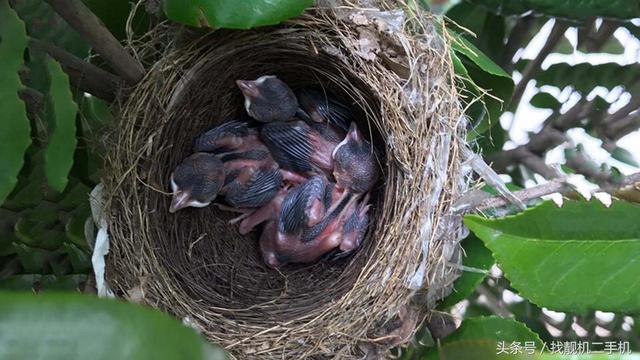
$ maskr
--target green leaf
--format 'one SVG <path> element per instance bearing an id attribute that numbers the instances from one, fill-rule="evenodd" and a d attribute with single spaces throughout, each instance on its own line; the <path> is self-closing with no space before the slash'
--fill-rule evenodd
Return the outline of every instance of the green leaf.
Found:
<path id="1" fill-rule="evenodd" d="M 624 53 L 625 49 L 624 47 L 616 37 L 610 36 L 600 48 L 596 49 L 592 43 L 592 40 L 588 39 L 578 47 L 578 51 L 579 50 L 585 53 L 594 52 L 605 53 L 609 54 L 620 55 Z"/>
<path id="2" fill-rule="evenodd" d="M 70 275 L 57 276 L 55 275 L 43 275 L 40 280 L 39 286 L 41 291 L 75 291 L 80 290 L 80 286 L 87 281 L 89 275 L 85 274 L 72 274 Z"/>
<path id="3" fill-rule="evenodd" d="M 453 31 L 449 31 L 452 41 L 452 49 L 459 55 L 459 59 L 465 70 L 466 74 L 460 69 L 456 73 L 467 79 L 472 84 L 468 87 L 465 81 L 465 87 L 471 95 L 479 96 L 481 93 L 480 88 L 485 90 L 489 93 L 481 96 L 482 103 L 473 104 L 469 110 L 475 112 L 476 116 L 471 115 L 475 120 L 474 129 L 467 135 L 467 140 L 471 141 L 499 123 L 499 119 L 506 101 L 510 99 L 514 84 L 510 76 L 499 66 L 466 39 Z M 467 99 L 467 106 L 472 99 Z M 457 63 L 454 59 L 454 68 Z M 482 106 L 481 110 L 477 106 Z"/>
<path id="4" fill-rule="evenodd" d="M 86 221 L 91 215 L 89 211 L 85 211 L 82 208 L 82 211 L 78 211 L 74 216 L 69 219 L 65 225 L 65 232 L 66 236 L 69 241 L 84 250 L 88 246 L 87 241 L 85 238 L 85 225 Z"/>
<path id="5" fill-rule="evenodd" d="M 513 313 L 516 320 L 523 323 L 540 337 L 545 343 L 554 339 L 545 326 L 545 322 L 540 320 L 543 315 L 541 308 L 525 299 L 521 301 L 508 304 L 504 304 L 511 313 Z M 570 316 L 565 316 L 565 322 L 570 326 L 573 322 L 573 318 Z M 553 326 L 560 329 L 554 321 Z M 505 281 L 507 279 L 501 279 Z"/>
<path id="6" fill-rule="evenodd" d="M 482 343 L 486 342 L 491 344 L 492 355 L 496 358 L 503 358 L 496 356 L 496 344 L 498 341 L 507 342 L 519 342 L 522 346 L 526 342 L 530 342 L 534 345 L 536 349 L 541 349 L 543 345 L 542 341 L 537 334 L 533 332 L 522 323 L 511 319 L 493 316 L 469 318 L 463 321 L 461 326 L 453 333 L 441 340 L 442 348 L 431 350 L 424 359 L 434 360 L 439 358 L 442 359 L 444 354 L 445 358 L 456 359 L 463 359 L 456 357 L 447 357 L 446 345 L 450 344 L 454 344 L 467 341 L 471 342 Z M 476 359 L 478 357 L 472 356 L 470 358 Z M 492 357 L 487 357 L 487 359 L 492 359 Z"/>
<path id="7" fill-rule="evenodd" d="M 125 39 L 126 35 L 125 28 L 128 17 L 134 3 L 128 0 L 82 0 L 93 13 L 100 18 L 100 19 L 113 35 L 118 39 Z M 140 6 L 135 15 L 132 22 L 132 30 L 137 34 L 142 34 L 149 24 L 149 17 L 143 6 Z"/>
<path id="8" fill-rule="evenodd" d="M 486 156 L 492 153 L 502 150 L 506 140 L 507 132 L 501 125 L 497 124 L 491 128 L 481 137 L 477 141 L 476 145 L 480 150 L 482 154 Z"/>
<path id="9" fill-rule="evenodd" d="M 79 101 L 80 111 L 85 121 L 83 131 L 88 135 L 96 131 L 113 122 L 113 114 L 112 114 L 108 103 L 96 97 L 92 96 L 87 97 L 83 96 Z"/>
<path id="10" fill-rule="evenodd" d="M 23 165 L 24 155 L 31 142 L 30 135 L 30 125 L 27 117 L 24 103 L 19 99 L 17 92 L 23 87 L 18 76 L 18 70 L 22 68 L 24 51 L 27 45 L 27 38 L 24 25 L 9 6 L 7 0 L 0 0 L 0 80 L 0 109 L 2 109 L 2 128 L 0 135 L 0 203 L 1 205 L 17 183 L 17 176 Z"/>
<path id="11" fill-rule="evenodd" d="M 19 241 L 31 247 L 36 247 L 49 250 L 55 250 L 59 248 L 65 240 L 65 235 L 60 226 L 55 227 L 52 229 L 45 228 L 43 224 L 36 221 L 21 219 L 15 224 L 15 234 Z"/>
<path id="12" fill-rule="evenodd" d="M 638 88 L 637 79 L 640 69 L 640 64 L 635 63 L 626 65 L 622 65 L 615 63 L 606 63 L 594 65 L 587 63 L 581 63 L 573 65 L 566 63 L 558 63 L 552 65 L 534 77 L 537 87 L 548 85 L 557 87 L 561 89 L 570 86 L 580 93 L 586 94 L 596 87 L 601 86 L 611 90 L 615 87 L 620 86 L 624 87 L 629 90 Z M 528 61 L 522 61 L 517 64 L 517 70 L 522 70 Z"/>
<path id="13" fill-rule="evenodd" d="M 63 210 L 70 211 L 79 207 L 88 205 L 89 195 L 92 189 L 80 182 L 79 182 L 72 186 L 69 186 L 63 195 L 63 197 L 58 203 L 59 208 Z"/>
<path id="14" fill-rule="evenodd" d="M 464 55 L 468 58 L 485 72 L 496 76 L 505 78 L 510 80 L 511 78 L 501 67 L 479 50 L 476 46 L 460 35 L 450 32 L 452 35 L 452 48 L 457 52 Z"/>
<path id="15" fill-rule="evenodd" d="M 462 26 L 469 31 L 478 37 L 482 36 L 482 32 L 485 26 L 487 14 L 488 13 L 484 8 L 465 1 L 461 1 L 449 9 L 446 14 L 447 18 L 452 20 L 454 24 L 450 25 L 455 28 L 455 24 Z"/>
<path id="16" fill-rule="evenodd" d="M 20 0 L 15 2 L 14 8 L 20 17 L 25 22 L 28 33 L 30 37 L 42 40 L 56 45 L 64 49 L 80 58 L 86 58 L 89 54 L 89 45 L 78 32 L 74 30 L 71 26 L 56 13 L 46 1 L 38 0 Z"/>
<path id="17" fill-rule="evenodd" d="M 200 27 L 247 29 L 253 27 L 278 24 L 282 21 L 301 14 L 303 10 L 313 4 L 313 0 L 282 0 L 277 2 L 265 0 L 247 0 L 243 1 L 227 0 L 163 0 L 163 9 L 168 18 L 174 21 L 193 26 Z"/>
<path id="18" fill-rule="evenodd" d="M 122 301 L 102 299 L 91 296 L 67 293 L 55 293 L 34 295 L 20 293 L 0 294 L 0 331 L 3 335 L 0 339 L 0 358 L 7 359 L 124 359 L 202 359 L 221 360 L 226 358 L 221 349 L 214 349 L 200 338 L 193 330 L 182 325 L 177 321 L 158 311 Z"/>
<path id="19" fill-rule="evenodd" d="M 638 39 L 640 39 L 640 26 L 638 26 L 630 22 L 626 22 L 622 24 L 622 27 L 626 28 L 626 30 L 628 30 L 630 34 Z"/>
<path id="20" fill-rule="evenodd" d="M 20 274 L 7 277 L 0 280 L 0 289 L 4 291 L 27 291 L 34 290 L 39 291 L 43 290 L 56 291 L 77 291 L 82 283 L 86 282 L 88 275 L 84 274 L 76 274 L 60 276 L 52 275 L 28 274 Z"/>
<path id="21" fill-rule="evenodd" d="M 611 156 L 615 159 L 622 162 L 632 166 L 639 167 L 640 167 L 640 166 L 632 153 L 631 153 L 627 150 L 621 147 L 617 146 L 611 151 Z"/>
<path id="22" fill-rule="evenodd" d="M 491 253 L 472 232 L 460 243 L 466 256 L 463 261 L 463 265 L 467 267 L 488 271 L 494 263 Z M 438 307 L 442 309 L 448 308 L 467 298 L 483 280 L 486 275 L 482 273 L 469 271 L 465 270 L 459 278 L 454 281 L 454 292 L 446 298 Z"/>
<path id="23" fill-rule="evenodd" d="M 63 244 L 63 247 L 70 261 L 73 268 L 74 272 L 81 273 L 87 273 L 91 271 L 91 260 L 88 253 L 71 244 Z"/>
<path id="24" fill-rule="evenodd" d="M 78 135 L 79 144 L 76 153 L 76 159 L 75 164 L 83 166 L 74 166 L 71 173 L 89 182 L 96 183 L 100 182 L 103 160 L 106 155 L 104 147 L 100 145 L 100 136 L 107 130 L 107 126 L 113 123 L 113 115 L 109 107 L 109 104 L 93 96 L 81 96 L 77 102 L 80 109 L 81 129 L 81 134 Z"/>
<path id="25" fill-rule="evenodd" d="M 35 283 L 41 279 L 41 275 L 37 274 L 23 274 L 19 275 L 15 275 L 9 276 L 0 280 L 0 289 L 3 291 L 25 291 L 33 289 Z"/>
<path id="26" fill-rule="evenodd" d="M 501 341 L 519 341 L 523 343 L 527 341 L 531 341 L 535 343 L 538 348 L 542 348 L 542 342 L 539 337 L 522 323 L 511 319 L 494 316 L 480 317 L 466 319 L 459 328 L 444 340 L 448 342 L 469 339 L 487 339 Z"/>
<path id="27" fill-rule="evenodd" d="M 20 262 L 26 273 L 43 274 L 50 260 L 54 255 L 51 251 L 30 247 L 24 244 L 18 243 L 13 243 L 14 248 Z"/>
<path id="28" fill-rule="evenodd" d="M 484 8 L 464 1 L 461 1 L 447 11 L 447 18 L 453 21 L 454 24 L 459 24 L 476 36 L 466 33 L 462 34 L 466 40 L 471 42 L 492 59 L 499 61 L 503 56 L 506 25 L 505 18 L 486 11 Z M 456 27 L 456 25 L 451 24 L 452 29 Z"/>
<path id="29" fill-rule="evenodd" d="M 465 218 L 465 223 L 488 247 L 514 288 L 523 296 L 538 305 L 556 310 L 582 313 L 591 310 L 636 312 L 640 310 L 640 283 L 637 278 L 640 270 L 640 226 L 640 206 L 617 201 L 608 209 L 598 202 L 566 201 L 561 209 L 549 201 L 514 216 L 492 219 L 469 214 Z"/>
<path id="30" fill-rule="evenodd" d="M 480 101 L 482 90 L 474 83 L 462 61 L 455 51 L 450 52 L 452 60 L 454 71 L 458 78 L 458 86 L 461 90 L 460 97 L 466 109 L 465 114 L 470 118 L 474 128 L 470 129 L 467 138 L 471 141 L 475 139 L 482 139 L 482 134 L 489 130 L 490 125 L 487 114 L 487 109 L 484 103 Z"/>
<path id="31" fill-rule="evenodd" d="M 483 360 L 508 359 L 509 357 L 500 356 L 496 354 L 496 341 L 484 339 L 480 340 L 474 339 L 456 341 L 445 344 L 438 350 L 438 356 L 436 357 L 432 355 L 423 359 L 455 360 L 466 359 Z"/>
<path id="32" fill-rule="evenodd" d="M 51 78 L 50 98 L 53 109 L 52 118 L 54 123 L 52 132 L 44 155 L 45 163 L 45 171 L 48 182 L 52 188 L 61 193 L 66 186 L 68 181 L 68 174 L 73 164 L 73 156 L 76 146 L 76 120 L 77 108 L 72 95 L 67 74 L 63 72 L 61 66 L 54 60 L 48 58 L 47 65 Z"/>
<path id="33" fill-rule="evenodd" d="M 8 197 L 3 205 L 6 209 L 21 210 L 27 208 L 36 206 L 41 201 L 43 196 L 41 192 L 41 179 L 36 179 L 29 176 L 24 181 L 21 185 L 20 180 L 9 198 Z"/>
<path id="34" fill-rule="evenodd" d="M 534 95 L 530 101 L 530 104 L 535 107 L 544 109 L 559 110 L 562 105 L 557 99 L 557 98 L 550 94 L 546 92 L 541 91 Z"/>
<path id="35" fill-rule="evenodd" d="M 553 53 L 566 54 L 564 55 L 572 54 L 576 51 L 570 41 L 565 37 L 567 36 L 562 36 L 556 45 L 553 49 Z"/>
<path id="36" fill-rule="evenodd" d="M 472 301 L 469 304 L 466 308 L 464 314 L 464 319 L 483 316 L 493 316 L 494 314 L 492 311 L 485 306 Z"/>
<path id="37" fill-rule="evenodd" d="M 477 66 L 470 65 L 468 60 L 463 58 L 463 62 L 468 70 L 471 78 L 478 87 L 488 91 L 483 95 L 481 99 L 484 104 L 486 114 L 476 127 L 475 131 L 482 133 L 482 129 L 491 129 L 499 125 L 499 120 L 510 100 L 513 90 L 513 80 L 509 77 L 504 77 L 494 74 L 489 73 Z"/>
<path id="38" fill-rule="evenodd" d="M 4 208 L 0 208 L 0 257 L 3 257 L 15 253 L 12 243 L 18 239 L 15 237 L 14 230 L 15 223 L 19 220 L 20 216 L 18 213 L 8 210 Z M 2 272 L 2 265 L 0 265 L 0 275 Z"/>
<path id="39" fill-rule="evenodd" d="M 532 11 L 536 13 L 549 16 L 566 18 L 578 20 L 589 20 L 594 17 L 599 17 L 625 19 L 629 19 L 640 17 L 640 4 L 638 1 L 620 0 L 566 0 L 562 1 L 552 0 L 467 0 L 472 3 L 481 5 L 493 12 L 504 15 L 518 15 Z"/>

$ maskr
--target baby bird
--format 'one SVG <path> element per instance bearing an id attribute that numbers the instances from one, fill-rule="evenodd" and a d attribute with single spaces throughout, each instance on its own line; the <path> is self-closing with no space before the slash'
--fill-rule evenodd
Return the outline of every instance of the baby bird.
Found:
<path id="1" fill-rule="evenodd" d="M 325 190 L 327 186 L 327 180 L 324 176 L 318 175 L 314 175 L 301 185 L 294 188 L 290 191 L 284 199 L 280 212 L 280 218 L 278 231 L 287 234 L 295 234 L 300 235 L 304 229 L 312 227 L 321 221 L 325 214 Z"/>
<path id="2" fill-rule="evenodd" d="M 284 178 L 294 183 L 300 183 L 305 179 L 301 176 L 287 171 L 282 171 L 274 160 L 269 151 L 259 137 L 256 129 L 251 128 L 247 122 L 234 120 L 218 126 L 206 132 L 196 139 L 194 143 L 194 151 L 200 151 L 213 152 L 218 154 L 224 165 L 225 180 L 220 193 L 225 195 L 225 198 L 229 204 L 237 208 L 253 208 L 262 206 L 270 201 L 277 193 Z"/>
<path id="3" fill-rule="evenodd" d="M 282 168 L 304 175 L 309 175 L 313 173 L 324 173 L 330 176 L 334 167 L 332 155 L 333 151 L 343 138 L 339 130 L 328 124 L 322 124 L 313 122 L 309 123 L 302 121 L 293 121 L 289 122 L 275 122 L 264 125 L 261 131 L 260 135 L 265 144 L 269 149 L 274 158 Z"/>
<path id="4" fill-rule="evenodd" d="M 251 143 L 256 141 L 258 133 L 256 129 L 250 128 L 248 123 L 243 121 L 232 120 L 215 127 L 200 135 L 194 142 L 194 152 L 203 152 L 224 153 L 236 150 Z"/>
<path id="5" fill-rule="evenodd" d="M 249 127 L 248 123 L 240 121 L 230 121 L 211 129 L 196 139 L 194 143 L 194 151 L 216 152 L 223 163 L 225 179 L 220 193 L 225 195 L 226 202 L 235 207 L 242 208 L 262 206 L 275 196 L 282 182 L 282 176 L 277 165 L 266 147 L 259 138 L 257 130 Z"/>
<path id="6" fill-rule="evenodd" d="M 350 208 L 346 209 L 344 214 L 345 222 L 342 230 L 343 236 L 342 242 L 340 244 L 339 249 L 346 254 L 358 248 L 361 244 L 367 229 L 369 222 L 368 212 L 370 208 L 368 193 L 363 200 L 358 203 L 354 203 Z"/>
<path id="7" fill-rule="evenodd" d="M 173 213 L 185 207 L 204 207 L 210 204 L 216 197 L 224 182 L 224 165 L 216 155 L 199 152 L 188 157 L 180 164 L 175 169 L 170 178 L 173 196 L 169 211 Z"/>
<path id="8" fill-rule="evenodd" d="M 226 201 L 231 205 L 237 208 L 252 208 L 259 207 L 269 202 L 277 193 L 283 181 L 282 174 L 266 149 L 257 149 L 223 155 L 221 159 L 224 165 L 225 178 L 223 187 L 220 192 L 225 195 Z"/>
<path id="9" fill-rule="evenodd" d="M 297 97 L 300 107 L 298 114 L 300 118 L 306 121 L 312 121 L 318 123 L 327 123 L 336 126 L 346 133 L 353 118 L 350 108 L 331 97 L 324 90 L 313 87 L 306 87 L 297 90 L 295 93 Z"/>
<path id="10" fill-rule="evenodd" d="M 245 97 L 245 108 L 247 112 L 251 117 L 260 122 L 286 121 L 291 119 L 295 115 L 299 108 L 297 100 L 291 88 L 282 81 L 273 75 L 264 75 L 255 80 L 237 80 L 236 83 Z"/>
<path id="11" fill-rule="evenodd" d="M 266 221 L 274 221 L 279 216 L 282 204 L 290 189 L 290 185 L 286 185 L 281 188 L 273 199 L 261 207 L 247 214 L 248 215 L 241 222 L 239 226 L 239 234 L 245 235 L 252 231 L 256 226 Z"/>
<path id="12" fill-rule="evenodd" d="M 348 202 L 341 214 L 340 223 L 334 227 L 335 231 L 341 232 L 342 238 L 339 247 L 326 254 L 324 258 L 334 260 L 342 258 L 348 255 L 361 246 L 369 224 L 369 217 L 368 212 L 370 208 L 368 193 L 364 199 L 358 202 L 359 195 L 353 195 L 352 201 Z"/>
<path id="13" fill-rule="evenodd" d="M 244 219 L 240 225 L 240 233 L 244 235 L 248 233 L 256 226 L 265 221 L 278 218 L 279 222 L 279 227 L 278 229 L 281 233 L 299 237 L 304 229 L 312 226 L 318 223 L 324 215 L 325 211 L 325 189 L 327 181 L 323 176 L 314 176 L 298 186 L 292 189 L 287 185 L 279 191 L 278 195 L 271 201 Z"/>
<path id="14" fill-rule="evenodd" d="M 359 131 L 355 123 L 352 123 L 348 132 L 344 140 L 337 145 L 333 151 L 332 156 L 334 165 L 333 174 L 337 185 L 353 193 L 364 193 L 368 191 L 373 187 L 379 176 L 379 170 L 375 162 L 375 158 L 369 142 L 365 140 Z"/>
<path id="15" fill-rule="evenodd" d="M 291 213 L 297 209 L 292 206 L 285 206 L 289 199 L 299 199 L 293 195 L 289 195 L 284 200 L 278 217 L 270 221 L 265 227 L 260 239 L 260 245 L 265 263 L 270 267 L 277 268 L 290 263 L 311 263 L 316 261 L 332 250 L 338 247 L 344 238 L 342 232 L 346 219 L 346 210 L 353 208 L 351 196 L 344 197 L 341 190 L 331 183 L 324 180 L 324 189 L 322 199 L 324 209 L 329 209 L 319 221 L 300 221 L 300 217 Z M 289 219 L 292 216 L 299 219 L 295 224 L 304 223 L 299 228 L 291 225 Z M 302 201 L 307 204 L 313 204 L 318 201 L 317 190 L 313 197 L 313 201 Z M 305 208 L 312 209 L 312 205 Z M 320 206 L 316 205 L 316 209 Z"/>

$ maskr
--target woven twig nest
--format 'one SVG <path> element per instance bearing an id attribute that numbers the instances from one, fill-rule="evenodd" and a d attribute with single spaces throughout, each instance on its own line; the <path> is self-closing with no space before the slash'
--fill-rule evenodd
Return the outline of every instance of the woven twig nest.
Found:
<path id="1" fill-rule="evenodd" d="M 406 342 L 434 303 L 448 291 L 457 274 L 460 219 L 448 214 L 451 202 L 465 187 L 458 150 L 465 136 L 447 45 L 426 16 L 380 6 L 381 10 L 348 7 L 311 9 L 300 17 L 279 26 L 247 31 L 214 31 L 193 36 L 161 26 L 153 36 L 162 36 L 164 46 L 147 46 L 138 52 L 157 56 L 146 77 L 124 100 L 107 163 L 108 178 L 104 179 L 111 248 L 107 263 L 107 279 L 118 295 L 137 299 L 188 321 L 212 341 L 221 345 L 238 358 L 361 358 L 364 353 Z M 346 102 L 355 104 L 359 127 L 378 149 L 383 179 L 374 191 L 370 230 L 361 248 L 349 258 L 275 270 L 266 267 L 260 257 L 255 233 L 243 238 L 228 220 L 233 216 L 212 206 L 169 214 L 169 176 L 173 168 L 192 151 L 193 138 L 215 125 L 241 115 L 242 97 L 233 82 L 237 79 L 248 79 L 273 73 L 293 87 L 317 83 Z"/>

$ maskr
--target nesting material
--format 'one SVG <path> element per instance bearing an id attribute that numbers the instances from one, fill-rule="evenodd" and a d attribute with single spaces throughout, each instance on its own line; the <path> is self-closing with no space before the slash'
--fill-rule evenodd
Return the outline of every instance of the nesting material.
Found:
<path id="1" fill-rule="evenodd" d="M 464 127 L 447 46 L 427 16 L 415 11 L 417 4 L 409 4 L 404 13 L 377 2 L 378 9 L 360 5 L 310 9 L 302 16 L 279 26 L 247 31 L 218 31 L 195 35 L 161 25 L 147 37 L 155 40 L 135 50 L 143 59 L 154 59 L 144 80 L 122 101 L 121 118 L 112 136 L 104 180 L 111 245 L 106 278 L 119 296 L 130 297 L 134 294 L 143 302 L 184 319 L 239 359 L 359 358 L 407 341 L 436 300 L 447 294 L 457 274 L 460 219 L 449 214 L 450 203 L 465 189 L 466 182 L 461 173 L 459 148 L 464 138 Z M 371 226 L 361 248 L 352 256 L 340 260 L 273 270 L 263 264 L 254 234 L 243 238 L 228 220 L 234 216 L 212 206 L 169 214 L 169 174 L 191 150 L 194 137 L 208 129 L 240 114 L 243 98 L 234 88 L 235 79 L 255 78 L 264 74 L 275 74 L 293 87 L 320 84 L 347 102 L 355 102 L 358 126 L 378 148 L 383 180 L 372 194 Z"/>

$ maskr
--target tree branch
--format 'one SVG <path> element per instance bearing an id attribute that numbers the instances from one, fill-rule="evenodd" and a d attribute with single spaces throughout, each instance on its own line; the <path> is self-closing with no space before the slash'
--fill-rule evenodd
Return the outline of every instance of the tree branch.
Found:
<path id="1" fill-rule="evenodd" d="M 603 148 L 610 152 L 617 147 L 615 142 L 626 135 L 640 128 L 640 112 L 637 111 L 640 107 L 640 96 L 634 95 L 627 104 L 611 114 L 601 114 L 594 122 L 594 127 L 598 136 L 603 142 Z"/>
<path id="2" fill-rule="evenodd" d="M 603 122 L 604 126 L 608 126 L 619 120 L 624 118 L 632 112 L 640 108 L 640 95 L 634 95 L 628 103 L 615 112 L 606 117 Z"/>
<path id="3" fill-rule="evenodd" d="M 542 63 L 555 47 L 562 38 L 568 27 L 567 24 L 556 19 L 553 27 L 546 42 L 536 57 L 536 58 L 529 62 L 522 73 L 522 78 L 515 87 L 511 100 L 511 104 L 517 105 L 519 103 L 528 83 L 535 75 L 539 70 Z"/>
<path id="4" fill-rule="evenodd" d="M 45 52 L 60 62 L 64 71 L 68 74 L 71 84 L 80 90 L 91 94 L 104 100 L 111 101 L 115 99 L 118 90 L 125 82 L 119 77 L 97 67 L 79 58 L 52 44 L 36 39 L 31 38 L 30 41 L 30 46 L 35 49 Z"/>
<path id="5" fill-rule="evenodd" d="M 132 85 L 137 83 L 144 75 L 144 69 L 140 62 L 135 59 L 128 52 L 109 31 L 97 16 L 92 13 L 80 0 L 46 0 L 53 8 L 66 22 L 80 33 L 90 44 L 95 51 L 102 56 L 115 72 Z"/>
<path id="6" fill-rule="evenodd" d="M 475 172 L 484 179 L 487 184 L 494 187 L 495 190 L 510 201 L 519 208 L 524 210 L 525 206 L 519 199 L 515 198 L 511 192 L 506 186 L 497 173 L 479 156 L 465 146 L 461 147 L 461 152 L 466 164 L 470 165 Z"/>
<path id="7" fill-rule="evenodd" d="M 595 28 L 595 21 L 591 22 L 589 31 L 583 36 L 578 36 L 578 47 L 585 46 L 588 52 L 599 52 L 604 45 L 611 36 L 620 25 L 610 20 L 605 20 L 597 31 Z"/>
<path id="8" fill-rule="evenodd" d="M 489 159 L 493 163 L 493 168 L 497 171 L 505 171 L 509 165 L 521 162 L 531 169 L 541 174 L 546 178 L 551 178 L 556 177 L 557 172 L 545 164 L 531 157 L 535 155 L 541 155 L 551 148 L 560 144 L 567 140 L 565 131 L 579 124 L 580 120 L 584 118 L 593 108 L 595 101 L 579 100 L 573 107 L 563 114 L 552 113 L 545 121 L 542 130 L 530 137 L 529 142 L 510 150 L 497 152 L 491 155 Z M 522 160 L 526 158 L 526 162 Z"/>
<path id="9" fill-rule="evenodd" d="M 516 24 L 512 29 L 507 40 L 501 61 L 502 67 L 509 73 L 511 73 L 513 69 L 513 58 L 517 51 L 521 48 L 523 41 L 529 32 L 534 22 L 535 18 L 531 15 L 525 16 L 518 19 Z"/>
<path id="10" fill-rule="evenodd" d="M 512 317 L 514 316 L 504 305 L 501 299 L 495 296 L 484 284 L 480 284 L 476 289 L 479 295 L 484 295 L 486 299 L 486 305 L 493 313 L 502 317 Z"/>
<path id="11" fill-rule="evenodd" d="M 18 95 L 25 103 L 27 111 L 28 117 L 31 119 L 35 119 L 37 115 L 41 113 L 44 107 L 44 98 L 43 94 L 36 90 L 28 87 L 22 89 L 18 91 Z"/>
<path id="12" fill-rule="evenodd" d="M 548 126 L 547 128 L 543 128 L 543 130 L 532 136 L 527 144 L 527 149 L 533 153 L 540 155 L 544 154 L 544 152 L 553 147 L 561 144 L 567 141 L 568 139 L 566 135 L 563 131 L 558 130 L 552 126 Z"/>
<path id="13" fill-rule="evenodd" d="M 614 141 L 615 141 L 636 130 L 640 127 L 640 114 L 633 114 L 625 117 L 613 123 L 607 127 L 606 132 L 607 137 Z"/>
<path id="14" fill-rule="evenodd" d="M 564 179 L 560 178 L 556 178 L 544 184 L 514 192 L 514 195 L 524 202 L 555 193 L 559 193 L 572 196 L 576 194 L 571 186 L 566 183 Z M 488 197 L 482 199 L 478 199 L 477 203 L 469 204 L 468 209 L 483 210 L 511 205 L 511 202 L 499 196 Z M 640 171 L 623 178 L 615 187 L 606 186 L 594 192 L 604 191 L 610 193 L 623 188 L 640 182 Z"/>
<path id="15" fill-rule="evenodd" d="M 541 157 L 529 152 L 526 152 L 521 156 L 520 161 L 523 165 L 527 167 L 533 171 L 541 175 L 546 179 L 552 179 L 561 175 L 557 170 L 549 166 L 545 162 Z"/>
<path id="16" fill-rule="evenodd" d="M 557 130 L 565 131 L 579 124 L 580 120 L 587 116 L 593 109 L 595 105 L 595 99 L 589 101 L 582 97 L 573 107 L 563 114 L 552 120 L 552 123 Z"/>
<path id="17" fill-rule="evenodd" d="M 599 185 L 604 186 L 612 182 L 612 176 L 611 172 L 606 170 L 604 171 L 600 169 L 598 165 L 585 154 L 583 150 L 580 149 L 570 153 L 566 153 L 566 165 L 593 181 Z"/>

